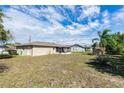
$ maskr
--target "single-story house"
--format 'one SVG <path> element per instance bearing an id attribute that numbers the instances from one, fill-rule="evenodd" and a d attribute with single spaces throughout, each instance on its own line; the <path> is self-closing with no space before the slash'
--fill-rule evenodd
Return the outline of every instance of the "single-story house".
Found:
<path id="1" fill-rule="evenodd" d="M 71 52 L 81 52 L 92 51 L 92 47 L 88 45 L 85 45 L 75 44 L 69 47 L 71 47 Z"/>
<path id="2" fill-rule="evenodd" d="M 36 41 L 38 42 L 32 42 L 25 44 L 17 45 L 16 48 L 18 55 L 25 56 L 38 56 L 42 55 L 55 54 L 70 54 L 71 52 L 70 46 L 66 45 L 62 45 L 53 43 L 46 42 L 42 42 Z"/>
<path id="3" fill-rule="evenodd" d="M 78 44 L 75 44 L 71 46 L 71 52 L 84 52 L 85 50 L 86 49 L 82 46 Z"/>

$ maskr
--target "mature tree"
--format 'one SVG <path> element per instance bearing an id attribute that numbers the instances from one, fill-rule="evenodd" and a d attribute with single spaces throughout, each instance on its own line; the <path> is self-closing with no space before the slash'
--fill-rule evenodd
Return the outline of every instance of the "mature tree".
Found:
<path id="1" fill-rule="evenodd" d="M 106 46 L 107 46 L 109 41 L 110 41 L 110 35 L 109 34 L 110 30 L 106 29 L 104 30 L 102 31 L 104 32 L 98 32 L 98 33 L 100 40 L 99 45 L 102 49 L 102 50 L 105 54 Z"/>
<path id="2" fill-rule="evenodd" d="M 120 54 L 124 54 L 124 33 L 117 32 L 117 33 L 112 34 L 108 33 L 111 31 L 107 29 L 106 29 L 102 32 L 98 32 L 98 34 L 99 38 L 96 38 L 91 41 L 95 41 L 95 43 L 93 43 L 93 49 L 97 49 L 96 48 L 98 49 L 99 46 L 99 49 L 103 51 L 103 55 L 104 53 L 111 54 L 117 54 L 115 55 Z M 96 41 L 98 41 L 99 39 L 99 43 L 98 45 Z M 97 48 L 96 46 L 97 45 Z"/>
<path id="3" fill-rule="evenodd" d="M 122 34 L 119 32 L 118 32 L 114 34 L 111 34 L 111 43 L 110 41 L 107 47 L 107 50 L 109 54 L 120 54 L 124 53 L 124 36 L 123 32 Z"/>
<path id="4" fill-rule="evenodd" d="M 12 35 L 11 35 L 9 30 L 7 31 L 5 30 L 3 24 L 2 25 L 3 22 L 2 17 L 3 19 L 4 15 L 1 9 L 0 12 L 0 44 L 4 44 L 5 43 L 9 40 L 12 39 Z"/>
<path id="5" fill-rule="evenodd" d="M 95 54 L 95 51 L 98 46 L 99 46 L 98 43 L 99 39 L 98 38 L 94 38 L 93 40 L 92 38 L 92 43 L 93 43 L 92 47 L 93 51 L 93 54 Z"/>
<path id="6" fill-rule="evenodd" d="M 96 45 L 98 49 L 99 46 L 99 51 L 100 49 L 103 53 L 101 54 L 104 54 L 106 49 L 106 45 L 107 47 L 109 40 L 110 42 L 110 35 L 109 34 L 110 30 L 106 29 L 101 32 L 98 32 L 98 34 L 99 38 L 95 38 L 91 41 L 94 42 L 94 41 L 96 42 L 92 45 L 94 50 L 96 50 Z M 98 42 L 95 41 L 99 41 L 99 45 Z"/>

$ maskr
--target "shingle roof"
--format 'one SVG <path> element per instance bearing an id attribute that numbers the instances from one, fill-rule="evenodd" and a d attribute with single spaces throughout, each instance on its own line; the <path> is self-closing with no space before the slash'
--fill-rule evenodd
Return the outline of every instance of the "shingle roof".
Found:
<path id="1" fill-rule="evenodd" d="M 54 43 L 47 42 L 35 41 L 36 42 L 25 43 L 27 44 L 17 45 L 18 46 L 43 46 L 56 47 L 71 47 L 67 45 L 62 45 Z"/>
<path id="2" fill-rule="evenodd" d="M 15 46 L 11 45 L 3 45 L 5 46 L 1 45 L 0 44 L 0 48 L 3 48 L 7 50 L 15 50 L 16 49 Z"/>
<path id="3" fill-rule="evenodd" d="M 91 46 L 89 45 L 85 45 L 75 44 L 69 47 L 77 46 L 83 48 L 91 48 Z"/>

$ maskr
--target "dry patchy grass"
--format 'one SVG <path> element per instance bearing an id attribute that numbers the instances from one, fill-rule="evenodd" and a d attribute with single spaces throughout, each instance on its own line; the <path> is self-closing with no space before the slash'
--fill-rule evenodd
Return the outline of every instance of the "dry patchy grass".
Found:
<path id="1" fill-rule="evenodd" d="M 89 66 L 89 64 L 85 64 L 90 61 L 90 59 L 94 58 L 93 56 L 76 54 L 71 54 L 73 55 L 51 55 L 35 57 L 17 57 L 9 59 L 0 59 L 0 87 L 58 87 L 83 87 L 123 87 L 124 85 L 124 79 L 118 76 L 112 76 L 106 73 L 102 73 Z"/>

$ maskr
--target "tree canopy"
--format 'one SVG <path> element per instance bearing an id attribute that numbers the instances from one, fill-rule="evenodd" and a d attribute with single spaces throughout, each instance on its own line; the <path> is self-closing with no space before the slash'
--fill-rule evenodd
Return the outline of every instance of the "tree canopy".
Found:
<path id="1" fill-rule="evenodd" d="M 0 10 L 0 44 L 4 44 L 5 43 L 9 40 L 12 39 L 12 35 L 11 35 L 9 30 L 5 30 L 3 24 L 3 19 L 2 19 L 5 15 L 3 13 L 1 9 Z"/>
<path id="2" fill-rule="evenodd" d="M 120 54 L 124 54 L 124 33 L 120 33 L 120 32 L 115 33 L 111 34 L 113 33 L 110 34 L 110 30 L 108 29 L 103 30 L 102 32 L 98 32 L 98 34 L 99 38 L 95 39 L 97 38 L 93 39 L 94 40 L 99 40 L 99 44 L 98 45 L 101 49 L 101 51 L 102 49 L 104 53 L 104 50 L 106 54 L 118 54 L 116 55 Z M 97 43 L 92 44 L 94 45 Z"/>

